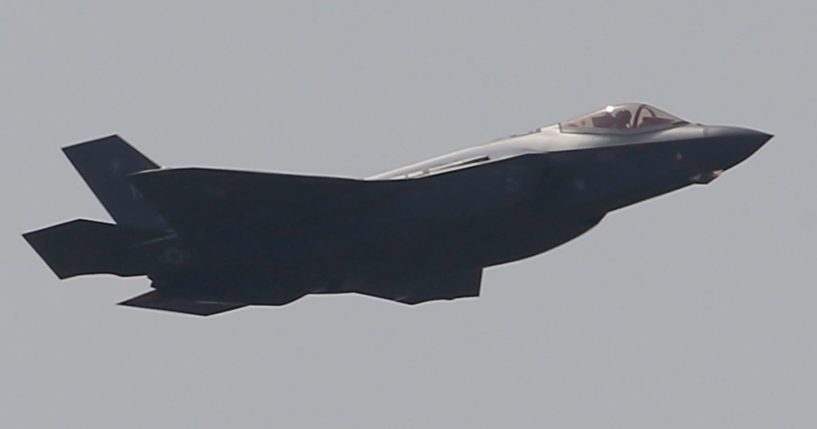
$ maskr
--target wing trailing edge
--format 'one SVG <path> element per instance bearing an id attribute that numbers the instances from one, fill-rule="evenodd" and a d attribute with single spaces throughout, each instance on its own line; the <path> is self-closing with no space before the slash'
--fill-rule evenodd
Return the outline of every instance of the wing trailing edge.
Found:
<path id="1" fill-rule="evenodd" d="M 397 278 L 389 281 L 383 281 L 353 288 L 353 292 L 412 305 L 437 300 L 451 300 L 460 298 L 477 297 L 480 293 L 483 268 L 460 270 L 434 273 L 416 277 Z"/>

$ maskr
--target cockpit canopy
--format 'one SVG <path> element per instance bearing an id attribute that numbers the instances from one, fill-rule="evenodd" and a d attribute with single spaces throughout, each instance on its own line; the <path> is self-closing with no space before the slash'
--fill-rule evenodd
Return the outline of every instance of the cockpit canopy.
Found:
<path id="1" fill-rule="evenodd" d="M 642 103 L 625 103 L 627 104 L 611 105 L 597 111 L 560 123 L 561 132 L 607 134 L 627 134 L 651 131 L 688 123 L 683 120 L 659 109 Z"/>

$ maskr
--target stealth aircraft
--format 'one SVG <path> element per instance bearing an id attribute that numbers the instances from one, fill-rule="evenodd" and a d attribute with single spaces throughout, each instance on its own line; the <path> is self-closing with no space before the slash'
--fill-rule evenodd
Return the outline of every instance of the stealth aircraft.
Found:
<path id="1" fill-rule="evenodd" d="M 161 168 L 116 135 L 63 148 L 66 155 L 116 223 L 79 219 L 27 233 L 23 236 L 59 278 L 105 273 L 121 276 L 148 276 L 153 290 L 120 304 L 206 316 L 250 305 L 284 305 L 309 294 L 357 293 L 410 304 L 479 296 L 483 269 L 539 254 L 579 236 L 597 225 L 608 212 L 694 184 L 706 184 L 754 153 L 773 136 L 745 128 L 692 124 L 647 104 L 631 103 L 610 106 L 563 122 L 361 179 L 194 168 Z"/>

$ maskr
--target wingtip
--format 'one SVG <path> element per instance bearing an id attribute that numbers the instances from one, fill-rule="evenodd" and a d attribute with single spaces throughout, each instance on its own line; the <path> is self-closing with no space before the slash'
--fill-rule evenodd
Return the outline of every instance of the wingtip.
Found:
<path id="1" fill-rule="evenodd" d="M 22 237 L 32 249 L 48 267 L 51 271 L 58 279 L 63 280 L 72 276 L 68 273 L 66 273 L 64 267 L 59 264 L 55 259 L 51 257 L 47 244 L 44 240 L 42 233 L 52 228 L 50 227 L 38 230 L 26 232 L 22 234 Z"/>

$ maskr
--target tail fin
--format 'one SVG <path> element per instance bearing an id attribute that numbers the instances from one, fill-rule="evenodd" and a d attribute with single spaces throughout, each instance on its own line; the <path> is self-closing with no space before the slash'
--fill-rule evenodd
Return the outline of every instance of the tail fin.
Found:
<path id="1" fill-rule="evenodd" d="M 118 225 L 79 219 L 24 234 L 23 236 L 60 279 L 86 274 L 108 273 L 123 276 L 145 275 L 147 270 L 144 261 L 133 254 L 130 249 L 132 245 L 166 234 L 162 232 L 150 231 Z"/>
<path id="2" fill-rule="evenodd" d="M 171 230 L 165 220 L 161 217 L 129 182 L 127 176 L 137 172 L 159 168 L 159 166 L 139 152 L 118 136 L 114 135 L 62 148 L 66 155 L 107 211 L 118 224 L 153 230 Z"/>

